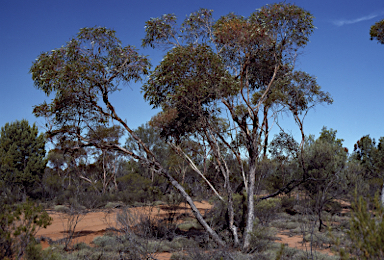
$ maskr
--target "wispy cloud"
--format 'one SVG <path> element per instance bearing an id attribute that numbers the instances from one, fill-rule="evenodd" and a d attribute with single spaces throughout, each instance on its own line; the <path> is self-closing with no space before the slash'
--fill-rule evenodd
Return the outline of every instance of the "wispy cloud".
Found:
<path id="1" fill-rule="evenodd" d="M 347 20 L 343 19 L 333 21 L 333 25 L 334 24 L 338 26 L 341 26 L 349 24 L 352 24 L 368 20 L 372 19 L 378 16 L 377 14 L 370 14 L 372 15 L 365 16 L 355 19 L 351 20 Z"/>

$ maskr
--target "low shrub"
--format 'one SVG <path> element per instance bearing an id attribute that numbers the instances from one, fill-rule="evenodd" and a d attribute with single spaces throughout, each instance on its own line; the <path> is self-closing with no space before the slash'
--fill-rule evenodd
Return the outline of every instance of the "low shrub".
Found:
<path id="1" fill-rule="evenodd" d="M 104 247 L 108 245 L 115 245 L 116 243 L 117 242 L 115 237 L 107 236 L 102 236 L 94 238 L 93 243 L 94 244 L 97 246 L 102 247 Z"/>
<path id="2" fill-rule="evenodd" d="M 61 205 L 56 205 L 54 208 L 55 211 L 62 213 L 69 213 L 70 211 L 70 210 L 67 206 Z"/>
<path id="3" fill-rule="evenodd" d="M 212 250 L 208 251 L 197 247 L 195 248 L 190 248 L 184 252 L 180 252 L 176 253 L 171 256 L 171 260 L 232 260 L 234 259 L 230 252 L 229 252 L 225 250 Z"/>
<path id="4" fill-rule="evenodd" d="M 269 222 L 273 220 L 276 216 L 276 215 L 281 209 L 281 199 L 279 198 L 269 198 L 271 199 L 263 200 L 259 201 L 255 206 L 255 216 L 259 219 L 260 223 L 260 224 L 265 226 L 269 224 Z"/>
<path id="5" fill-rule="evenodd" d="M 356 198 L 352 204 L 351 218 L 350 221 L 350 229 L 346 232 L 350 243 L 345 245 L 346 247 L 340 249 L 340 253 L 341 259 L 384 259 L 384 206 L 381 204 L 378 193 L 377 193 L 374 199 L 373 206 L 375 207 L 371 211 L 366 201 L 362 197 Z M 339 245 L 339 240 L 335 242 Z"/>
<path id="6" fill-rule="evenodd" d="M 285 219 L 276 219 L 270 223 L 271 226 L 282 229 L 286 229 L 290 230 L 294 229 L 299 228 L 300 224 L 300 223 L 292 221 Z"/>
<path id="7" fill-rule="evenodd" d="M 254 223 L 254 225 L 253 230 L 251 234 L 250 247 L 250 253 L 258 252 L 256 253 L 258 253 L 266 251 L 270 246 L 272 241 L 273 241 L 277 238 L 275 236 L 277 232 L 275 228 L 268 227 L 261 225 L 257 218 Z"/>
<path id="8" fill-rule="evenodd" d="M 181 230 L 190 230 L 192 228 L 199 230 L 203 230 L 203 227 L 195 220 L 193 221 L 187 221 L 182 223 L 176 226 Z"/>
<path id="9" fill-rule="evenodd" d="M 79 242 L 81 243 L 76 243 L 73 247 L 74 250 L 78 250 L 89 249 L 92 248 L 87 244 L 83 242 Z"/>
<path id="10" fill-rule="evenodd" d="M 112 209 L 122 207 L 124 206 L 124 203 L 122 202 L 109 202 L 103 207 L 106 209 Z"/>

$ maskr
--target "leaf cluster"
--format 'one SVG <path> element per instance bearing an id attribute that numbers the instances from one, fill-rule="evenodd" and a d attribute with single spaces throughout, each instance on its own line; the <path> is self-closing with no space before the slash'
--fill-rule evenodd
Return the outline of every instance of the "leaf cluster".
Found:
<path id="1" fill-rule="evenodd" d="M 376 39 L 379 43 L 384 44 L 384 19 L 382 20 L 377 22 L 373 25 L 371 26 L 370 31 L 370 39 L 372 40 Z"/>
<path id="2" fill-rule="evenodd" d="M 213 111 L 207 108 L 216 100 L 222 97 L 230 95 L 237 86 L 234 80 L 225 69 L 219 56 L 207 45 L 199 45 L 195 46 L 189 43 L 189 45 L 176 47 L 167 53 L 160 65 L 158 65 L 148 80 L 143 86 L 144 97 L 154 108 L 158 107 L 162 107 L 163 111 L 157 118 L 157 125 L 164 125 L 162 135 L 167 136 L 181 136 L 186 133 L 190 133 L 199 128 L 202 123 L 202 119 Z"/>

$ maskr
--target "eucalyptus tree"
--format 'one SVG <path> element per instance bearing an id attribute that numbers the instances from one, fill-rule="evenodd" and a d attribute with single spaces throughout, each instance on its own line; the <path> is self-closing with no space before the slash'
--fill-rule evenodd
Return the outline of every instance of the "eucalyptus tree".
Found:
<path id="1" fill-rule="evenodd" d="M 243 173 L 243 179 L 248 195 L 247 201 L 248 211 L 245 230 L 243 248 L 248 249 L 250 245 L 250 236 L 254 223 L 254 194 L 261 175 L 258 163 L 266 154 L 269 132 L 272 125 L 269 121 L 275 119 L 282 111 L 290 111 L 299 127 L 304 138 L 304 130 L 303 121 L 309 110 L 318 103 L 332 103 L 329 93 L 324 93 L 317 84 L 315 78 L 306 73 L 293 70 L 296 59 L 301 50 L 307 43 L 314 28 L 312 15 L 298 6 L 284 3 L 265 6 L 255 11 L 247 18 L 231 13 L 214 21 L 211 10 L 202 9 L 189 15 L 178 28 L 175 14 L 167 14 L 157 18 L 153 18 L 146 22 L 146 35 L 143 41 L 143 46 L 170 48 L 161 62 L 150 75 L 149 79 L 143 87 L 144 96 L 153 107 L 159 107 L 163 110 L 157 117 L 163 121 L 161 127 L 163 135 L 176 145 L 183 137 L 197 133 L 203 136 L 211 148 L 225 179 L 229 180 L 230 173 L 227 168 L 220 149 L 219 140 L 238 158 L 244 153 L 248 162 L 249 170 Z M 230 220 L 233 224 L 233 212 L 231 212 L 231 187 L 227 184 L 227 190 Z M 216 122 L 222 115 L 227 115 L 224 120 L 225 128 L 219 128 Z M 229 224 L 236 243 L 238 244 L 236 226 Z"/>
<path id="2" fill-rule="evenodd" d="M 194 214 L 200 223 L 219 245 L 224 245 L 222 239 L 210 228 L 185 190 L 159 162 L 154 154 L 129 126 L 126 121 L 120 117 L 110 100 L 110 96 L 118 90 L 119 84 L 142 80 L 142 77 L 148 74 L 150 64 L 147 58 L 139 54 L 133 46 L 123 46 L 113 30 L 101 27 L 96 28 L 82 28 L 79 33 L 62 47 L 40 54 L 33 63 L 30 72 L 36 88 L 43 91 L 47 96 L 54 95 L 50 103 L 44 102 L 34 107 L 33 111 L 36 116 L 46 118 L 47 136 L 50 140 L 61 140 L 66 143 L 71 143 L 70 149 L 79 151 L 87 147 L 116 150 L 140 162 L 166 178 L 182 195 L 190 205 Z M 118 123 L 129 136 L 133 138 L 144 155 L 120 145 L 112 140 L 105 139 L 96 134 L 98 129 Z"/>

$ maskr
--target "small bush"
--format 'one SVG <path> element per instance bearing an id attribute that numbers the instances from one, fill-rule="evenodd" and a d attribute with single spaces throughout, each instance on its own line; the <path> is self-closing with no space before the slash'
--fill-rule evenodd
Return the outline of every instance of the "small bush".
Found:
<path id="1" fill-rule="evenodd" d="M 36 241 L 34 237 L 39 228 L 45 228 L 50 225 L 52 220 L 42 206 L 29 201 L 13 206 L 14 207 L 0 203 L 0 258 L 2 259 L 15 257 L 18 259 L 29 253 L 31 255 L 37 258 L 40 251 L 38 247 L 35 247 Z"/>
<path id="2" fill-rule="evenodd" d="M 266 251 L 270 246 L 271 242 L 275 240 L 275 236 L 277 232 L 276 229 L 267 227 L 260 224 L 258 220 L 255 220 L 253 231 L 251 235 L 250 245 L 251 253 L 257 252 L 258 253 Z"/>
<path id="3" fill-rule="evenodd" d="M 340 255 L 342 259 L 384 259 L 384 208 L 379 199 L 378 193 L 376 194 L 373 205 L 375 206 L 371 212 L 366 201 L 361 197 L 355 199 L 354 203 L 352 203 L 352 208 L 350 224 L 350 230 L 346 233 L 351 242 L 345 249 L 340 249 Z"/>
<path id="4" fill-rule="evenodd" d="M 176 253 L 171 256 L 171 260 L 232 260 L 234 259 L 232 255 L 228 252 L 224 250 L 214 250 L 208 251 L 197 247 L 195 248 L 190 248 L 185 252 L 187 253 L 181 252 L 183 253 Z"/>
<path id="5" fill-rule="evenodd" d="M 55 211 L 62 213 L 69 213 L 70 211 L 70 210 L 67 206 L 61 205 L 56 205 L 54 208 Z"/>
<path id="6" fill-rule="evenodd" d="M 120 202 L 108 202 L 105 206 L 104 208 L 107 209 L 111 209 L 118 208 L 124 206 L 124 203 Z"/>
<path id="7" fill-rule="evenodd" d="M 283 196 L 281 199 L 281 205 L 283 209 L 284 210 L 289 209 L 293 209 L 293 208 L 297 203 L 296 199 L 293 197 Z"/>
<path id="8" fill-rule="evenodd" d="M 76 243 L 73 248 L 74 250 L 78 250 L 89 249 L 92 248 L 87 244 L 83 242 L 79 242 L 81 243 Z"/>
<path id="9" fill-rule="evenodd" d="M 104 247 L 108 245 L 115 245 L 116 243 L 116 238 L 109 236 L 102 236 L 94 238 L 93 242 L 96 246 L 103 247 Z"/>
<path id="10" fill-rule="evenodd" d="M 182 230 L 188 230 L 192 228 L 199 230 L 203 230 L 203 227 L 196 221 L 187 221 L 189 222 L 184 222 L 178 225 L 177 227 Z"/>
<path id="11" fill-rule="evenodd" d="M 259 201 L 255 206 L 255 216 L 259 219 L 260 223 L 260 224 L 265 226 L 269 224 L 269 222 L 275 218 L 277 213 L 280 211 L 281 207 L 281 199 L 279 198 L 270 198 L 270 199 Z"/>
<path id="12" fill-rule="evenodd" d="M 285 229 L 292 230 L 300 227 L 300 223 L 292 221 L 291 221 L 284 219 L 276 219 L 278 220 L 274 220 L 271 224 L 271 226 L 282 229 Z"/>

